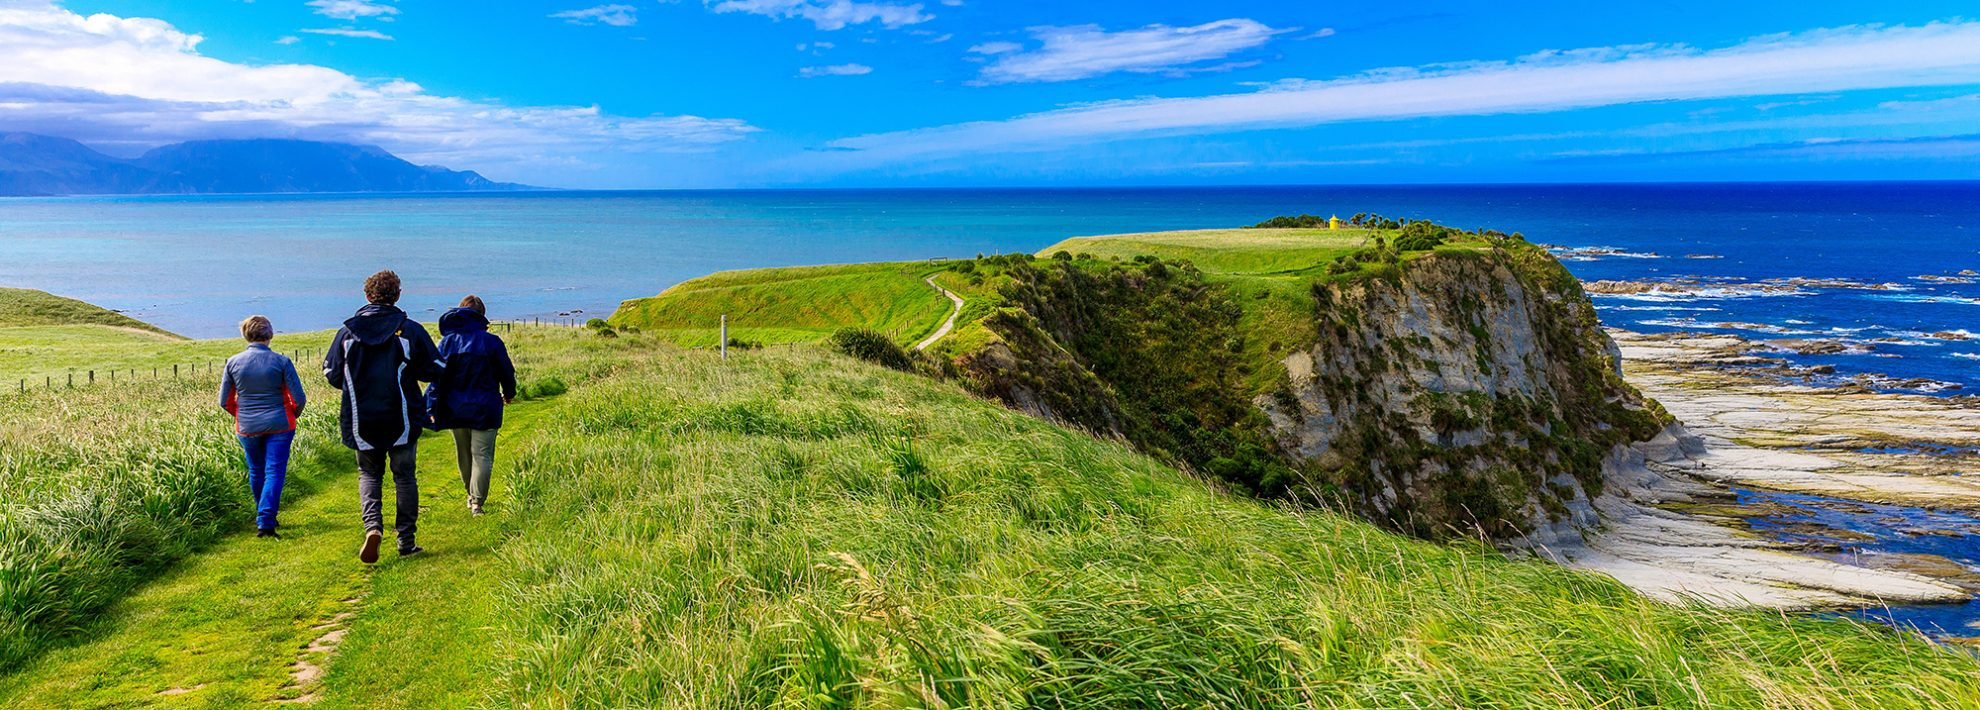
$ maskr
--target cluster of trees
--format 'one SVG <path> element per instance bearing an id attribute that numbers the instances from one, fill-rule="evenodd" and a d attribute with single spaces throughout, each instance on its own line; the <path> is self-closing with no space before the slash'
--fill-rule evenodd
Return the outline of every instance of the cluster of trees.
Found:
<path id="1" fill-rule="evenodd" d="M 1269 229 L 1306 228 L 1323 228 L 1329 226 L 1329 218 L 1308 214 L 1303 214 L 1296 216 L 1277 216 L 1246 228 Z"/>
<path id="2" fill-rule="evenodd" d="M 1301 214 L 1296 216 L 1277 216 L 1248 227 L 1260 229 L 1307 228 L 1321 228 L 1329 226 L 1330 218 L 1309 214 Z M 1388 218 L 1374 213 L 1362 212 L 1355 214 L 1345 222 L 1352 226 L 1372 229 L 1389 230 L 1402 229 L 1421 220 Z"/>
<path id="3" fill-rule="evenodd" d="M 1462 231 L 1454 228 L 1446 227 L 1426 221 L 1412 221 L 1403 226 L 1395 241 L 1396 249 L 1403 251 L 1420 251 L 1433 249 L 1450 239 L 1462 235 Z"/>
<path id="4" fill-rule="evenodd" d="M 1467 236 L 1474 236 L 1495 244 L 1508 240 L 1523 240 L 1523 235 L 1516 233 L 1510 235 L 1496 230 L 1479 229 L 1468 231 L 1442 225 L 1426 220 L 1406 218 L 1393 218 L 1370 212 L 1357 212 L 1345 221 L 1348 225 L 1360 228 L 1401 232 L 1393 239 L 1393 251 L 1401 252 L 1430 250 L 1455 239 Z M 1260 229 L 1281 228 L 1317 228 L 1329 226 L 1329 218 L 1308 214 L 1293 216 L 1277 216 L 1248 227 Z M 1378 237 L 1375 246 L 1359 261 L 1382 261 L 1382 252 L 1387 248 Z"/>

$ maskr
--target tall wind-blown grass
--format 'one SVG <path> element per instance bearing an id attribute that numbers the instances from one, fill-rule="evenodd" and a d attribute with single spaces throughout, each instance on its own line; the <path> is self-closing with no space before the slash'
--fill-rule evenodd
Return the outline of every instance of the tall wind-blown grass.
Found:
<path id="1" fill-rule="evenodd" d="M 807 349 L 716 358 L 624 344 L 556 404 L 512 461 L 517 537 L 504 548 L 506 613 L 490 668 L 496 704 L 549 707 L 1827 707 L 1974 707 L 1980 704 L 1980 662 L 1877 627 L 1773 613 L 1659 605 L 1608 579 L 1478 549 L 1408 540 L 1334 513 L 1285 509 L 1231 496 L 1132 451 L 976 401 L 955 388 Z"/>
<path id="2" fill-rule="evenodd" d="M 0 670 L 13 667 L 50 640 L 80 628 L 93 614 L 166 565 L 186 555 L 230 529 L 248 526 L 252 513 L 240 449 L 233 436 L 231 419 L 213 404 L 217 379 L 199 378 L 38 392 L 0 399 Z M 316 404 L 304 415 L 294 458 L 300 470 L 340 449 L 335 440 L 334 406 Z M 332 401 L 328 391 L 310 390 L 316 402 Z M 290 491 L 307 491 L 308 481 L 292 479 Z"/>

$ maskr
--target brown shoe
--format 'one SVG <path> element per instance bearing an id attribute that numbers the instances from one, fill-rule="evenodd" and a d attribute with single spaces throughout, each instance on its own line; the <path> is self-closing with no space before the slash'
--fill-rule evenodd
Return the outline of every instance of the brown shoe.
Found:
<path id="1" fill-rule="evenodd" d="M 366 534 L 365 540 L 359 554 L 360 561 L 366 564 L 373 564 L 377 562 L 382 539 L 381 531 L 369 530 Z"/>

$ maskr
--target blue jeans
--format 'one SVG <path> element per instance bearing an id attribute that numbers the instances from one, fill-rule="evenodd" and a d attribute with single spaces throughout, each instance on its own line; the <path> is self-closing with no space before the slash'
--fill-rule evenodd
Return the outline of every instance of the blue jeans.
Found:
<path id="1" fill-rule="evenodd" d="M 239 437 L 248 464 L 250 495 L 257 505 L 257 529 L 273 529 L 277 527 L 277 517 L 294 435 L 294 431 L 278 433 Z"/>

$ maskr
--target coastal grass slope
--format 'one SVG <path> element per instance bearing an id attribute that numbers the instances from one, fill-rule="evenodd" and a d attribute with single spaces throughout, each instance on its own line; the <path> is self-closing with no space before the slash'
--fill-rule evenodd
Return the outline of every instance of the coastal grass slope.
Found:
<path id="1" fill-rule="evenodd" d="M 1060 251 L 1114 260 L 1130 260 L 1142 256 L 1189 262 L 1207 273 L 1256 275 L 1273 273 L 1290 274 L 1325 266 L 1364 246 L 1380 232 L 1369 229 L 1213 229 L 1079 237 L 1071 238 L 1037 252 L 1043 258 Z"/>
<path id="2" fill-rule="evenodd" d="M 30 390 L 48 385 L 65 386 L 71 373 L 82 383 L 91 369 L 107 380 L 114 369 L 120 378 L 152 378 L 157 367 L 159 376 L 170 377 L 172 365 L 180 365 L 188 377 L 195 362 L 203 369 L 218 363 L 239 349 L 233 341 L 192 341 L 126 315 L 88 303 L 33 290 L 0 288 L 0 394 L 18 392 L 24 380 Z M 303 347 L 303 341 L 317 342 L 314 336 L 281 335 L 276 348 Z"/>
<path id="3" fill-rule="evenodd" d="M 728 317 L 734 339 L 768 343 L 816 341 L 843 327 L 860 326 L 886 333 L 900 342 L 913 342 L 936 330 L 949 313 L 951 303 L 923 280 L 944 268 L 924 261 L 849 265 L 800 267 L 722 272 L 681 283 L 654 297 L 626 301 L 610 319 L 611 324 L 670 334 L 677 343 L 703 345 L 694 335 L 715 332 L 723 315 Z"/>
<path id="4" fill-rule="evenodd" d="M 672 342 L 693 347 L 713 345 L 720 316 L 729 315 L 732 338 L 757 343 L 816 342 L 842 328 L 866 328 L 886 334 L 903 345 L 914 343 L 936 330 L 950 312 L 951 304 L 923 281 L 930 278 L 965 299 L 955 332 L 934 345 L 932 352 L 947 357 L 973 351 L 995 338 L 980 322 L 1004 304 L 1000 289 L 1011 283 L 1006 268 L 1018 255 L 960 260 L 771 268 L 718 273 L 684 282 L 654 297 L 625 301 L 609 320 L 611 324 L 658 332 Z M 1258 326 L 1287 331 L 1286 337 L 1263 339 L 1261 345 L 1294 343 L 1311 320 L 1300 318 L 1295 304 L 1315 278 L 1355 278 L 1384 272 L 1384 264 L 1353 260 L 1378 239 L 1393 239 L 1400 230 L 1355 229 L 1299 229 L 1201 230 L 1072 238 L 1038 252 L 1040 258 L 1061 252 L 1082 257 L 1090 268 L 1151 258 L 1191 263 L 1217 281 L 1234 283 L 1247 297 L 1271 302 L 1247 313 L 1259 316 Z M 1443 249 L 1478 248 L 1481 244 L 1453 243 Z M 1339 268 L 1344 261 L 1356 268 Z"/>
<path id="5" fill-rule="evenodd" d="M 955 385 L 873 366 L 807 346 L 735 353 L 726 361 L 636 333 L 609 339 L 570 329 L 524 328 L 510 337 L 526 380 L 536 392 L 569 391 L 526 403 L 505 432 L 493 516 L 473 519 L 460 510 L 444 445 L 423 452 L 426 556 L 361 568 L 353 559 L 352 478 L 340 456 L 304 461 L 292 540 L 264 541 L 234 532 L 180 564 L 146 568 L 149 580 L 0 675 L 0 703 L 28 706 L 154 705 L 192 707 L 312 699 L 321 707 L 1396 707 L 1974 707 L 1980 697 L 1980 661 L 1911 637 L 1854 622 L 1654 603 L 1607 579 L 1464 544 L 1422 543 L 1330 511 L 1297 510 L 1234 495 L 1127 448 L 983 402 Z M 210 392 L 181 382 L 123 393 L 133 409 L 205 409 Z M 226 432 L 138 426 L 95 432 L 132 449 Z M 5 430 L 64 431 L 80 424 L 46 407 L 23 407 L 6 418 Z M 220 530 L 241 529 L 245 494 L 221 503 Z M 323 421 L 306 422 L 303 439 L 334 447 Z M 49 476 L 51 469 L 31 465 L 9 475 Z M 34 515 L 10 510 L 8 529 Z"/>
<path id="6" fill-rule="evenodd" d="M 179 337 L 152 325 L 111 310 L 81 301 L 30 289 L 0 288 L 0 327 L 97 325 L 148 333 L 174 338 Z"/>

